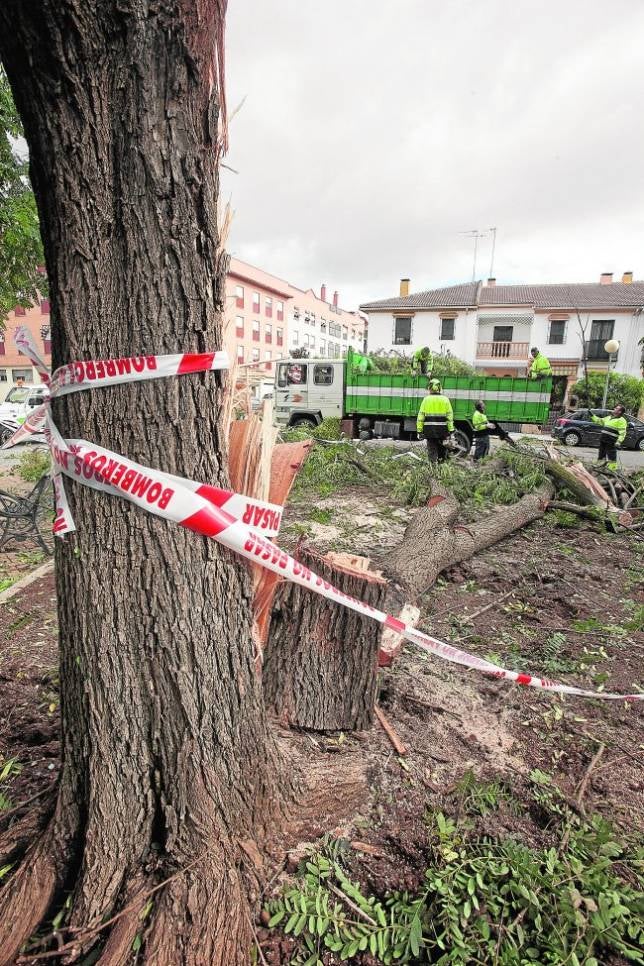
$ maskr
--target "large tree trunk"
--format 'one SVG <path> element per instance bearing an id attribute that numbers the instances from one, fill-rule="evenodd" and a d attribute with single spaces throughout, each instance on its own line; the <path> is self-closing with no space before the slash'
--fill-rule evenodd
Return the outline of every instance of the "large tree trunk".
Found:
<path id="1" fill-rule="evenodd" d="M 286 724 L 316 731 L 365 729 L 372 724 L 376 697 L 378 657 L 381 628 L 379 624 L 295 584 L 282 583 L 277 591 L 271 617 L 268 641 L 264 653 L 264 689 L 267 705 Z M 297 555 L 301 563 L 345 593 L 377 608 L 383 605 L 387 584 L 381 576 L 360 565 L 365 559 L 331 554 L 324 557 L 302 546 Z"/>
<path id="2" fill-rule="evenodd" d="M 98 925 L 134 896 L 144 906 L 146 888 L 175 873 L 168 885 L 156 894 L 143 949 L 146 960 L 158 964 L 247 962 L 250 929 L 235 840 L 260 840 L 286 785 L 267 727 L 251 643 L 251 579 L 227 550 L 105 495 L 67 483 L 79 534 L 59 544 L 56 555 L 60 629 L 60 667 L 63 758 L 57 805 L 51 824 L 8 884 L 0 902 L 0 963 L 9 963 L 45 913 L 55 914 L 67 888 L 72 890 L 70 926 Z M 5 0 L 0 7 L 0 49 L 25 126 L 50 278 L 54 361 L 213 349 L 220 347 L 225 263 L 217 232 L 219 82 L 225 0 L 41 0 Z M 212 373 L 82 392 L 57 401 L 53 412 L 63 435 L 87 438 L 168 472 L 223 484 L 227 481 L 225 445 L 216 419 L 222 402 L 222 377 Z M 134 911 L 111 931 L 102 962 L 126 962 L 134 931 L 143 928 Z"/>

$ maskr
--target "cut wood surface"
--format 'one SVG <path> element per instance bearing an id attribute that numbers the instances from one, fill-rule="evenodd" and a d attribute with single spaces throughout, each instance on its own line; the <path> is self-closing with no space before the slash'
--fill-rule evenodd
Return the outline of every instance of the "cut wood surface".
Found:
<path id="1" fill-rule="evenodd" d="M 288 725 L 315 730 L 360 730 L 372 725 L 375 705 L 380 624 L 293 583 L 283 583 L 277 588 L 264 659 L 264 693 L 268 708 Z M 368 570 L 369 562 L 352 555 L 321 555 L 304 545 L 296 553 L 300 562 L 344 592 L 378 608 L 382 608 L 387 585 L 380 573 Z"/>

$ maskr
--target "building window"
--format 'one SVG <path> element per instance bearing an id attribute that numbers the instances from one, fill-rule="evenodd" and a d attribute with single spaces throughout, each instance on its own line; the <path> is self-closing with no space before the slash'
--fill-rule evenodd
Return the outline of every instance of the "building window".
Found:
<path id="1" fill-rule="evenodd" d="M 28 383 L 33 383 L 33 372 L 31 368 L 26 369 L 12 369 L 12 379 L 14 383 L 19 379 L 23 379 Z"/>
<path id="2" fill-rule="evenodd" d="M 294 330 L 292 333 L 292 342 L 293 346 L 298 346 L 299 344 L 299 334 L 298 330 Z"/>
<path id="3" fill-rule="evenodd" d="M 513 338 L 513 326 L 494 326 L 493 331 L 493 342 L 511 342 Z"/>
<path id="4" fill-rule="evenodd" d="M 265 297 L 265 313 L 267 317 L 272 317 L 272 298 Z"/>
<path id="5" fill-rule="evenodd" d="M 259 313 L 261 308 L 261 300 L 259 292 L 253 292 L 253 311 Z"/>
<path id="6" fill-rule="evenodd" d="M 279 347 L 283 345 L 283 329 L 279 327 L 276 330 L 276 343 Z"/>
<path id="7" fill-rule="evenodd" d="M 321 317 L 320 324 L 320 328 L 321 332 L 326 332 L 326 330 L 327 324 L 325 319 Z"/>
<path id="8" fill-rule="evenodd" d="M 442 318 L 441 321 L 441 330 L 440 339 L 444 341 L 449 340 L 454 340 L 455 319 Z"/>
<path id="9" fill-rule="evenodd" d="M 321 338 L 320 341 L 320 355 L 325 357 L 326 353 L 326 344 L 325 340 Z"/>
<path id="10" fill-rule="evenodd" d="M 236 335 L 239 339 L 244 337 L 244 317 L 240 316 L 236 316 Z"/>
<path id="11" fill-rule="evenodd" d="M 411 318 L 396 317 L 394 321 L 394 345 L 411 345 Z"/>
<path id="12" fill-rule="evenodd" d="M 272 357 L 272 353 L 269 351 L 265 351 L 264 354 L 265 365 L 265 369 L 270 370 L 272 365 L 271 361 Z"/>
<path id="13" fill-rule="evenodd" d="M 243 308 L 244 306 L 244 290 L 243 286 L 237 285 L 235 289 L 236 306 Z"/>
<path id="14" fill-rule="evenodd" d="M 565 343 L 566 327 L 566 321 L 558 321 L 552 320 L 550 323 L 548 344 L 553 345 L 562 345 Z"/>
<path id="15" fill-rule="evenodd" d="M 284 317 L 284 305 L 283 301 L 277 301 L 276 308 L 277 320 L 283 321 Z"/>
<path id="16" fill-rule="evenodd" d="M 26 311 L 25 307 L 16 305 L 14 309 L 14 313 L 16 317 L 22 316 L 21 317 L 26 315 Z"/>
<path id="17" fill-rule="evenodd" d="M 293 309 L 293 318 L 295 319 L 299 319 L 300 317 L 300 310 L 298 306 L 294 306 Z"/>
<path id="18" fill-rule="evenodd" d="M 8 382 L 8 376 L 7 369 L 0 369 L 0 382 Z"/>
<path id="19" fill-rule="evenodd" d="M 265 343 L 272 343 L 272 324 L 267 323 L 265 326 Z"/>
<path id="20" fill-rule="evenodd" d="M 50 303 L 49 299 L 42 299 L 40 302 L 40 308 L 41 314 L 50 314 Z"/>
<path id="21" fill-rule="evenodd" d="M 254 320 L 252 324 L 252 341 L 260 341 L 260 323 L 258 320 Z"/>
<path id="22" fill-rule="evenodd" d="M 613 338 L 614 330 L 614 320 L 593 320 L 592 322 L 590 339 L 587 343 L 587 359 L 594 361 L 608 361 L 609 357 L 604 348 L 604 343 Z"/>
<path id="23" fill-rule="evenodd" d="M 243 364 L 244 360 L 244 346 L 242 345 L 238 345 L 237 348 L 237 362 L 241 364 Z"/>
<path id="24" fill-rule="evenodd" d="M 6 354 L 5 341 L 4 334 L 0 332 L 0 355 L 2 355 Z"/>
<path id="25" fill-rule="evenodd" d="M 309 337 L 308 333 L 304 333 L 303 338 L 303 345 L 308 347 L 309 343 Z"/>
<path id="26" fill-rule="evenodd" d="M 311 335 L 309 339 L 309 344 L 312 349 L 315 349 L 315 336 Z"/>
<path id="27" fill-rule="evenodd" d="M 253 347 L 251 356 L 252 362 L 256 362 L 259 361 L 260 355 L 260 351 L 258 348 L 254 348 Z"/>

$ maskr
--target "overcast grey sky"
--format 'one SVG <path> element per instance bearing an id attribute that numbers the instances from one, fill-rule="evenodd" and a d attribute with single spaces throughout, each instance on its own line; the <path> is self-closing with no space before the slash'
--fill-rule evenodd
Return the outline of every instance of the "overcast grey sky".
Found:
<path id="1" fill-rule="evenodd" d="M 632 270 L 644 279 L 644 53 L 644 1 L 640 0 L 397 0 L 229 0 L 227 35 L 227 89 L 230 108 L 247 99 L 231 123 L 228 162 L 240 174 L 222 173 L 222 197 L 236 209 L 228 247 L 231 253 L 304 287 L 339 289 L 343 308 L 397 293 L 400 276 L 411 276 L 412 291 L 470 279 L 472 271 L 472 241 L 460 231 L 498 226 L 495 272 L 499 282 L 594 281 L 602 271 Z M 477 277 L 489 274 L 490 238 L 480 241 Z"/>

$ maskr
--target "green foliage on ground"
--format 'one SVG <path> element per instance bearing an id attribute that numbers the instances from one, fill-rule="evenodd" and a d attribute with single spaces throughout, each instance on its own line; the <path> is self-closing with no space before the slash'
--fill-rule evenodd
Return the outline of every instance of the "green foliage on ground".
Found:
<path id="1" fill-rule="evenodd" d="M 0 68 L 0 331 L 8 312 L 17 304 L 29 306 L 47 291 L 47 282 L 45 277 L 38 274 L 38 267 L 44 265 L 44 258 L 35 199 L 29 183 L 27 161 L 16 154 L 15 143 L 24 134 L 4 69 Z"/>
<path id="2" fill-rule="evenodd" d="M 37 482 L 43 476 L 49 472 L 51 467 L 51 460 L 48 452 L 44 450 L 36 449 L 31 448 L 22 453 L 18 465 L 18 473 L 23 480 L 27 482 Z"/>
<path id="3" fill-rule="evenodd" d="M 502 473 L 485 473 L 485 463 L 475 466 L 455 460 L 429 466 L 423 448 L 416 448 L 419 459 L 388 446 L 366 446 L 346 441 L 314 445 L 295 482 L 292 499 L 298 502 L 328 497 L 347 487 L 365 486 L 386 488 L 398 503 L 410 506 L 422 506 L 437 488 L 450 490 L 460 505 L 464 519 L 475 519 L 483 508 L 512 504 L 544 483 L 545 477 L 541 464 L 513 452 L 508 457 L 508 470 Z M 299 430 L 289 434 L 290 438 L 304 431 Z M 312 438 L 308 430 L 302 438 Z"/>
<path id="4" fill-rule="evenodd" d="M 640 407 L 644 402 L 644 380 L 636 377 L 611 372 L 609 379 L 609 384 L 606 407 L 611 409 L 618 404 L 624 405 L 628 413 L 637 415 Z M 584 378 L 573 384 L 570 390 L 570 395 L 578 400 L 579 407 L 602 408 L 604 390 L 606 378 L 605 374 L 599 373 L 590 373 L 587 384 Z"/>
<path id="5" fill-rule="evenodd" d="M 430 836 L 429 865 L 417 892 L 395 892 L 382 898 L 371 894 L 349 876 L 341 843 L 325 842 L 301 864 L 296 882 L 268 905 L 269 925 L 299 940 L 292 963 L 320 966 L 328 949 L 344 962 L 359 962 L 362 951 L 381 964 L 414 963 L 457 964 L 496 963 L 508 966 L 535 964 L 566 966 L 595 966 L 617 955 L 630 962 L 644 964 L 644 852 L 626 845 L 602 817 L 583 821 L 572 813 L 548 775 L 536 769 L 531 775 L 531 798 L 554 828 L 551 845 L 534 848 L 512 838 L 497 839 L 478 833 L 469 815 L 485 815 L 513 801 L 504 781 L 478 782 L 468 773 L 456 789 L 461 800 L 457 822 L 440 811 L 427 812 Z"/>

